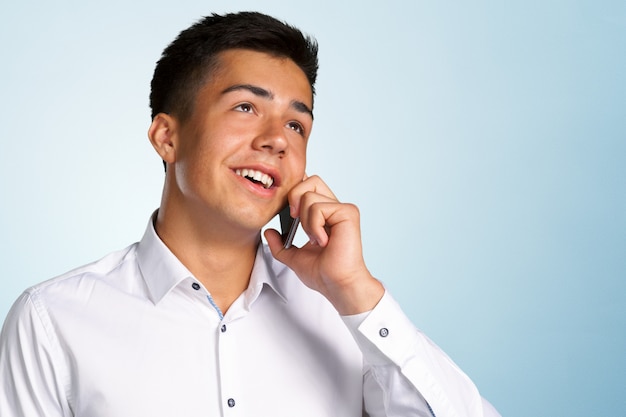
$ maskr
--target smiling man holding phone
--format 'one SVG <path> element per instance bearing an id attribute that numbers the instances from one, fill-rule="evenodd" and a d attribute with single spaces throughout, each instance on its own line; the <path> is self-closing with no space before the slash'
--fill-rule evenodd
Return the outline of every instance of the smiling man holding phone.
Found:
<path id="1" fill-rule="evenodd" d="M 498 416 L 496 411 L 480 395 L 472 382 L 441 350 L 413 326 L 380 282 L 369 273 L 362 255 L 359 213 L 354 205 L 339 201 L 322 179 L 305 173 L 307 144 L 313 123 L 313 102 L 317 65 L 317 44 L 298 30 L 266 15 L 250 12 L 206 17 L 184 31 L 165 49 L 153 75 L 151 96 L 152 122 L 147 136 L 167 167 L 161 205 L 151 218 L 141 241 L 102 259 L 26 290 L 14 305 L 4 325 L 0 342 L 0 416 L 15 416 L 291 416 Z M 266 230 L 267 246 L 261 242 L 261 229 L 288 204 L 290 217 L 297 218 L 310 241 L 301 247 L 285 247 L 278 231 Z"/>

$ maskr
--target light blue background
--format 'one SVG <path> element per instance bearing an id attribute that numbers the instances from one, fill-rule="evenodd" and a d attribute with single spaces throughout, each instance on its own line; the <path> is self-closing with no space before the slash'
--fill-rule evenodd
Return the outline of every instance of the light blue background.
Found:
<path id="1" fill-rule="evenodd" d="M 0 193 L 0 318 L 24 288 L 139 240 L 152 210 L 158 206 L 163 175 L 161 163 L 147 141 L 149 80 L 159 53 L 180 31 L 206 13 L 253 9 L 270 13 L 316 35 L 321 47 L 316 122 L 310 145 L 308 172 L 321 174 L 343 200 L 357 203 L 361 207 L 366 258 L 373 273 L 384 281 L 412 319 L 460 365 L 504 416 L 626 416 L 626 1 L 345 1 L 288 2 L 210 1 L 2 2 L 0 6 Z"/>

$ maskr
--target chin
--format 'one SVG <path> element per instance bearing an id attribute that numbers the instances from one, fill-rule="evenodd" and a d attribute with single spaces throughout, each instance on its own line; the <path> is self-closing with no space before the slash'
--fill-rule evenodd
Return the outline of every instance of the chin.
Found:
<path id="1" fill-rule="evenodd" d="M 236 216 L 237 218 L 232 220 L 237 222 L 242 226 L 248 229 L 255 230 L 259 230 L 266 226 L 277 214 L 273 214 L 269 215 L 250 210 L 242 210 L 237 212 Z"/>

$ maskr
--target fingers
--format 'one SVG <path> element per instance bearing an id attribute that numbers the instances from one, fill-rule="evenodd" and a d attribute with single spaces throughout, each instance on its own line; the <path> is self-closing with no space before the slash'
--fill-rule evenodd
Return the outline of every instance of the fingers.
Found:
<path id="1" fill-rule="evenodd" d="M 333 226 L 339 222 L 338 215 L 337 215 L 342 208 L 341 204 L 333 200 L 310 203 L 306 200 L 311 200 L 310 194 L 306 194 L 303 200 L 305 201 L 302 206 L 301 215 L 301 220 L 302 228 L 306 233 L 309 238 L 310 243 L 324 247 L 327 245 Z"/>
<path id="2" fill-rule="evenodd" d="M 302 205 L 302 197 L 308 193 L 312 193 L 327 197 L 332 200 L 337 201 L 336 197 L 327 185 L 322 181 L 320 177 L 316 175 L 309 177 L 305 175 L 304 180 L 293 188 L 289 193 L 288 197 L 290 208 L 290 213 L 293 218 L 301 217 L 300 208 Z"/>
<path id="3" fill-rule="evenodd" d="M 339 202 L 334 194 L 319 176 L 314 175 L 306 178 L 291 190 L 288 196 L 291 216 L 295 218 L 299 217 L 303 229 L 312 244 L 323 247 L 327 246 L 332 229 L 341 222 L 346 222 L 359 228 L 359 214 L 356 206 Z"/>

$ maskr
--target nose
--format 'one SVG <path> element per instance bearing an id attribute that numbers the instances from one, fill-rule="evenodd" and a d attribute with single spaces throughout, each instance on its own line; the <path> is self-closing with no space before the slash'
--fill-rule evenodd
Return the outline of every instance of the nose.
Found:
<path id="1" fill-rule="evenodd" d="M 276 119 L 266 120 L 262 127 L 262 128 L 255 138 L 252 145 L 255 149 L 265 151 L 274 154 L 278 154 L 282 157 L 287 153 L 288 147 L 288 139 L 286 135 L 285 127 L 282 121 Z"/>

